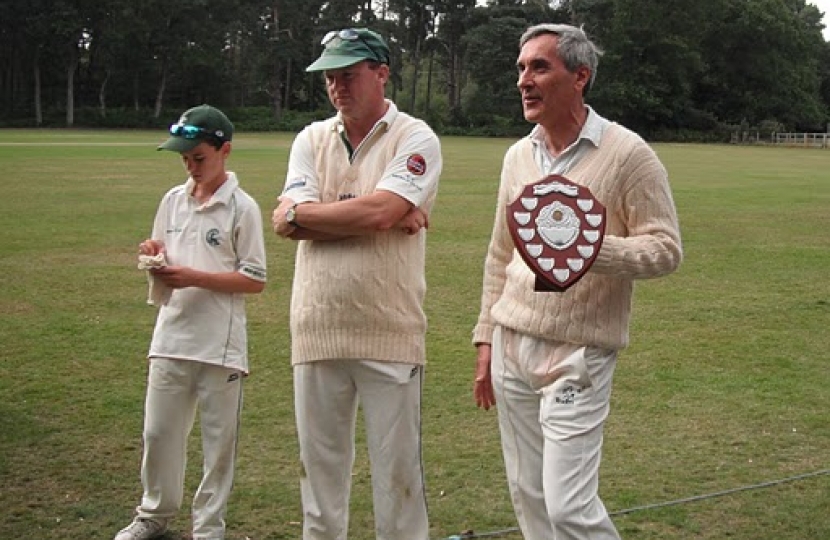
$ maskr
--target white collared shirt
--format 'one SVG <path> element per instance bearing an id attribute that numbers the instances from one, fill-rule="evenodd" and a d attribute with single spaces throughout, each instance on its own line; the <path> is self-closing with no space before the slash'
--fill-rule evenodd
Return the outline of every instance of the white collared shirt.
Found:
<path id="1" fill-rule="evenodd" d="M 226 180 L 207 202 L 201 203 L 192 195 L 194 184 L 192 179 L 169 190 L 160 203 L 153 226 L 152 238 L 164 242 L 168 265 L 187 266 L 207 272 L 237 272 L 257 281 L 266 282 L 266 259 L 261 211 L 255 200 L 242 190 L 234 173 L 228 171 Z M 197 287 L 189 287 L 174 290 L 169 301 L 160 308 L 148 356 L 198 361 L 248 372 L 245 300 L 243 293 L 220 293 Z"/>
<path id="2" fill-rule="evenodd" d="M 540 169 L 545 176 L 555 174 L 567 176 L 567 172 L 577 164 L 591 147 L 598 147 L 603 134 L 610 122 L 595 112 L 590 106 L 585 106 L 588 110 L 588 115 L 577 139 L 557 157 L 552 156 L 547 147 L 543 130 L 540 125 L 535 126 L 530 135 L 533 146 L 534 157 Z"/>
<path id="3" fill-rule="evenodd" d="M 380 178 L 376 185 L 376 189 L 392 192 L 408 200 L 416 207 L 423 205 L 433 192 L 442 168 L 442 157 L 434 132 L 424 123 L 422 126 L 411 130 L 396 149 L 394 157 L 380 173 Z M 318 171 L 315 163 L 316 151 L 312 144 L 311 133 L 308 127 L 297 135 L 291 149 L 285 185 L 282 194 L 292 199 L 295 203 L 310 202 L 332 202 L 322 200 L 319 186 Z M 375 139 L 383 137 L 401 113 L 392 101 L 387 100 L 388 108 L 383 117 L 378 120 L 372 129 L 356 148 L 351 149 L 347 143 L 343 142 L 350 155 L 349 162 L 354 163 L 363 152 L 371 151 Z M 342 119 L 339 113 L 333 120 L 331 129 L 341 134 L 343 129 Z M 417 167 L 427 165 L 423 171 L 414 171 L 413 167 Z M 350 163 L 344 163 L 344 168 L 348 167 Z"/>

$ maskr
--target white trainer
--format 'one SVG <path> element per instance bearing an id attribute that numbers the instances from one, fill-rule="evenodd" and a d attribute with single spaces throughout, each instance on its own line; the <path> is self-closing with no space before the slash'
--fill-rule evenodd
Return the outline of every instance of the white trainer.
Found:
<path id="1" fill-rule="evenodd" d="M 115 536 L 114 540 L 149 540 L 157 538 L 164 534 L 167 528 L 166 524 L 151 519 L 141 518 L 136 518 L 132 523 L 123 529 Z"/>

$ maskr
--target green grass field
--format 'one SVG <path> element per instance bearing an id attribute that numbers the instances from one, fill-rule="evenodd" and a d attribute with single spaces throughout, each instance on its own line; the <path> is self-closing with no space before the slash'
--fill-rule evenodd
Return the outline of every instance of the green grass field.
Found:
<path id="1" fill-rule="evenodd" d="M 615 512 L 810 474 L 807 478 L 678 504 L 623 513 L 614 517 L 624 539 L 830 539 L 830 476 L 822 473 L 830 467 L 830 271 L 830 151 L 763 147 L 656 145 L 669 171 L 683 231 L 685 262 L 674 276 L 637 285 L 631 347 L 621 353 L 604 451 L 601 491 L 608 510 Z M 0 200 L 0 500 L 0 539 L 107 539 L 129 521 L 140 496 L 139 469 L 147 349 L 156 311 L 145 304 L 146 278 L 135 266 L 138 242 L 147 236 L 160 195 L 186 176 L 175 155 L 154 151 L 163 133 L 0 130 L 3 196 Z M 443 140 L 445 167 L 428 238 L 428 364 L 424 402 L 424 449 L 433 540 L 467 531 L 519 539 L 505 487 L 495 413 L 476 410 L 471 395 L 474 353 L 469 336 L 478 311 L 482 265 L 491 227 L 500 160 L 510 140 L 449 138 Z M 236 484 L 229 510 L 229 540 L 298 539 L 301 519 L 287 326 L 294 246 L 267 233 L 269 284 L 264 294 L 249 298 L 251 377 L 247 380 Z M 283 181 L 291 137 L 287 134 L 240 134 L 229 165 L 260 204 L 267 222 Z M 351 539 L 373 539 L 369 468 L 361 439 L 353 477 Z M 199 477 L 200 458 L 197 426 L 192 437 L 185 505 L 166 540 L 189 538 L 189 501 Z"/>

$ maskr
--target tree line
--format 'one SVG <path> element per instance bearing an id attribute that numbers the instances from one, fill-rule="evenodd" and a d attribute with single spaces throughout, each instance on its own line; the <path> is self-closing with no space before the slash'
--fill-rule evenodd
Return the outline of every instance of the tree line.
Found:
<path id="1" fill-rule="evenodd" d="M 0 126 L 95 126 L 146 127 L 166 124 L 174 112 L 205 101 L 230 111 L 242 129 L 296 129 L 311 118 L 330 114 L 322 77 L 304 70 L 319 54 L 321 37 L 331 29 L 368 26 L 384 34 L 392 49 L 392 78 L 387 93 L 403 109 L 428 120 L 439 132 L 505 135 L 526 132 L 517 92 L 515 63 L 519 36 L 530 25 L 543 22 L 563 22 L 582 26 L 604 51 L 588 102 L 606 117 L 621 122 L 655 139 L 716 138 L 736 128 L 770 131 L 825 131 L 830 119 L 830 46 L 822 37 L 822 12 L 804 0 L 488 0 L 52 0 L 0 0 Z"/>

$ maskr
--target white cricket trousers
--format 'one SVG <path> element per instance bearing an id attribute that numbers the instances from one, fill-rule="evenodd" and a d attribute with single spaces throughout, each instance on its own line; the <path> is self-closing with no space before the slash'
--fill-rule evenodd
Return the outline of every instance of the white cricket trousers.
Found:
<path id="1" fill-rule="evenodd" d="M 145 406 L 143 459 L 141 469 L 141 479 L 144 491 L 140 506 L 136 509 L 138 517 L 154 519 L 165 523 L 177 513 L 182 503 L 188 439 L 198 406 L 202 436 L 203 476 L 192 503 L 193 540 L 222 540 L 225 536 L 225 513 L 233 482 L 237 438 L 242 400 L 242 374 L 237 370 L 195 361 L 151 358 Z"/>
<path id="2" fill-rule="evenodd" d="M 296 420 L 302 468 L 300 484 L 304 518 L 303 540 L 346 540 L 348 535 L 351 476 L 355 453 L 355 427 L 358 401 L 363 409 L 371 470 L 376 538 L 380 540 L 428 540 L 428 522 L 421 451 L 421 395 L 423 368 L 415 365 L 364 360 L 329 360 L 296 365 L 294 371 Z"/>
<path id="3" fill-rule="evenodd" d="M 510 495 L 521 531 L 526 540 L 616 540 L 620 538 L 598 494 L 598 482 L 604 421 L 608 416 L 613 375 L 617 356 L 616 351 L 554 343 L 498 327 L 493 336 L 491 373 L 496 399 L 502 446 Z"/>

